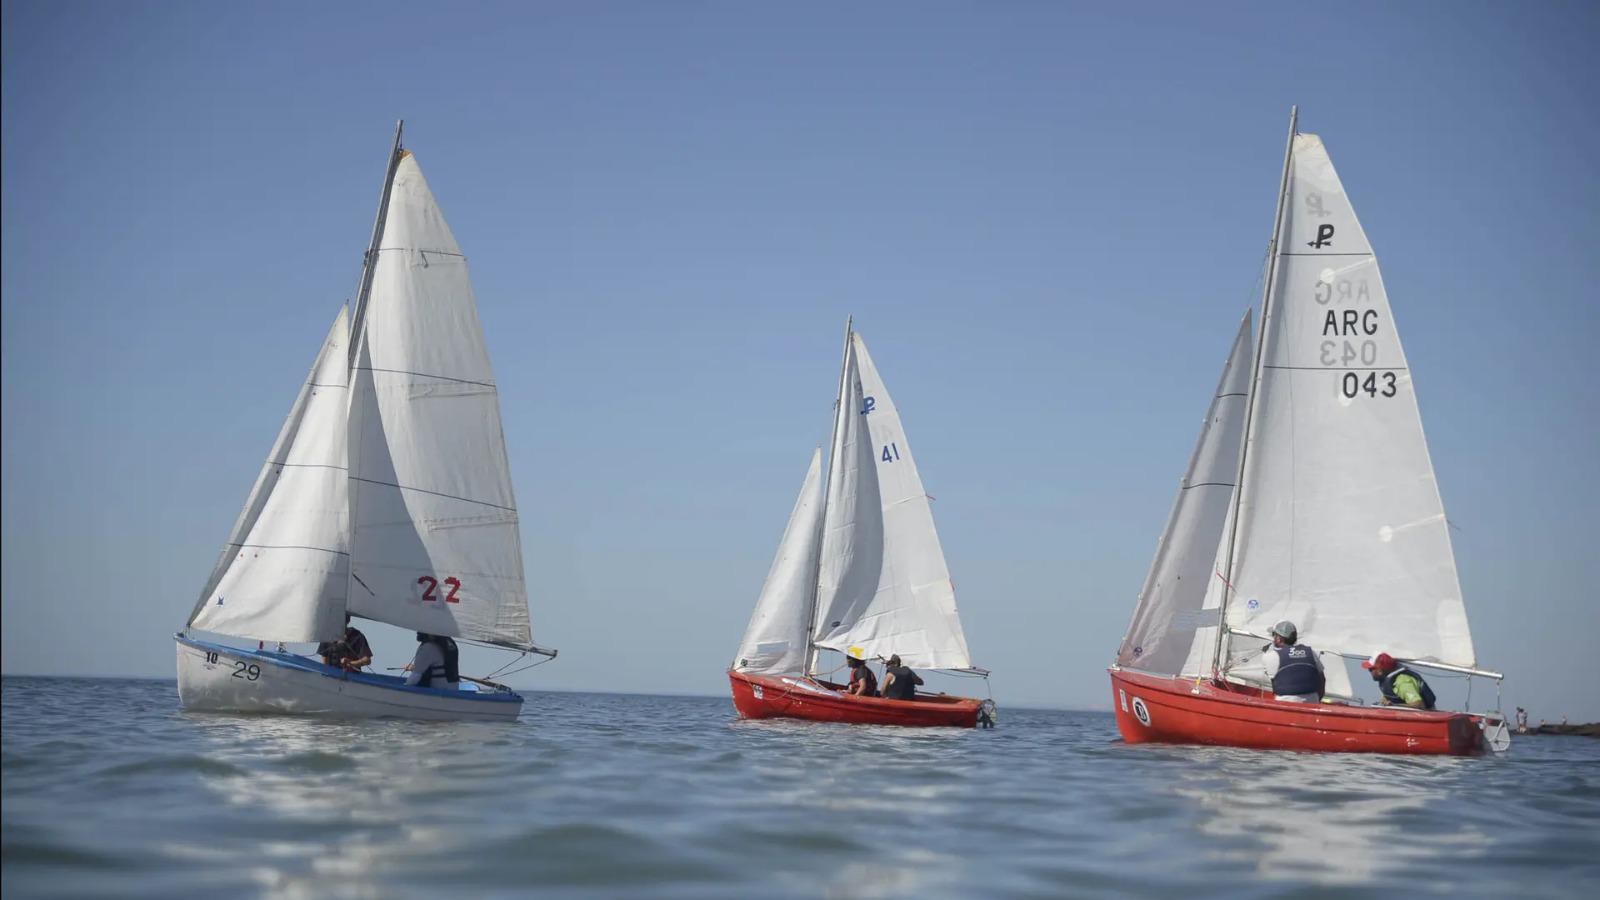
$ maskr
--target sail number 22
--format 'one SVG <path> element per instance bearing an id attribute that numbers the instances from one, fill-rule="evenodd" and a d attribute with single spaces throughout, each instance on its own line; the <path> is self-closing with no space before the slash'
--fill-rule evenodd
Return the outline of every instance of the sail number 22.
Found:
<path id="1" fill-rule="evenodd" d="M 438 589 L 441 582 L 431 576 L 424 575 L 417 579 L 417 583 L 424 588 L 421 598 L 422 602 L 436 602 L 441 599 L 437 594 Z M 461 581 L 453 576 L 443 579 L 442 584 L 449 590 L 442 597 L 445 603 L 460 603 L 457 594 L 461 587 Z"/>

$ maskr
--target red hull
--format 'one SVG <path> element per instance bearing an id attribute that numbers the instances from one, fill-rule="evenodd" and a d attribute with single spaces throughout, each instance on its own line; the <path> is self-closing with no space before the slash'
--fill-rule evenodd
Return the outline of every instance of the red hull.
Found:
<path id="1" fill-rule="evenodd" d="M 976 727 L 982 704 L 981 700 L 933 694 L 910 701 L 849 695 L 840 685 L 790 676 L 761 676 L 729 671 L 733 700 L 740 717 L 751 719 L 783 717 L 829 722 L 924 727 Z"/>
<path id="2" fill-rule="evenodd" d="M 1127 743 L 1155 742 L 1216 745 L 1278 750 L 1468 755 L 1486 750 L 1481 717 L 1464 713 L 1330 704 L 1301 704 L 1277 701 L 1263 691 L 1244 686 L 1157 676 L 1114 668 L 1110 670 L 1117 726 Z"/>

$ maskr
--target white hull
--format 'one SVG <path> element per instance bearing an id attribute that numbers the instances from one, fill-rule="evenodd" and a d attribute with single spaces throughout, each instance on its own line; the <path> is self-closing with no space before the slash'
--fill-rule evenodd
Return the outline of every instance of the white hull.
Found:
<path id="1" fill-rule="evenodd" d="M 364 718 L 389 717 L 428 720 L 514 720 L 520 713 L 523 698 L 512 692 L 444 691 L 404 686 L 400 679 L 372 675 L 339 673 L 297 655 L 245 650 L 179 636 L 176 640 L 178 688 L 182 708 L 193 711 L 280 714 Z"/>

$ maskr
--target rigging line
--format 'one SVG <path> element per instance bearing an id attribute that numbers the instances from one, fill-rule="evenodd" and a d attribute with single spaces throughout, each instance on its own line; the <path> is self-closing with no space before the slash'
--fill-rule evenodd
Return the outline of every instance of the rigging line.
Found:
<path id="1" fill-rule="evenodd" d="M 364 366 L 353 367 L 358 371 L 380 372 L 392 374 L 398 374 L 424 378 L 428 378 L 497 389 L 497 385 L 492 382 L 484 382 L 414 371 Z"/>
<path id="2" fill-rule="evenodd" d="M 319 547 L 303 545 L 273 545 L 230 542 L 224 546 L 258 549 L 299 549 L 330 553 L 342 556 L 350 556 L 348 552 L 333 550 Z"/>
<path id="3" fill-rule="evenodd" d="M 477 505 L 481 505 L 514 513 L 518 511 L 513 507 L 509 507 L 483 501 L 426 489 L 401 485 L 396 483 L 364 478 L 352 475 L 349 480 L 381 486 L 387 486 L 402 490 L 418 492 Z"/>

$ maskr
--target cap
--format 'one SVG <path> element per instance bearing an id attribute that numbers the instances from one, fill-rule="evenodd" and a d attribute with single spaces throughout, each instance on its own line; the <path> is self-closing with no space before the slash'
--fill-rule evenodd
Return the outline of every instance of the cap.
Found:
<path id="1" fill-rule="evenodd" d="M 1293 622 L 1285 620 L 1279 622 L 1272 627 L 1271 631 L 1273 635 L 1280 636 L 1289 641 L 1294 641 L 1297 636 L 1297 628 Z"/>
<path id="2" fill-rule="evenodd" d="M 1379 653 L 1366 660 L 1361 663 L 1362 668 L 1370 670 L 1376 669 L 1386 671 L 1395 667 L 1395 661 L 1388 653 Z"/>

